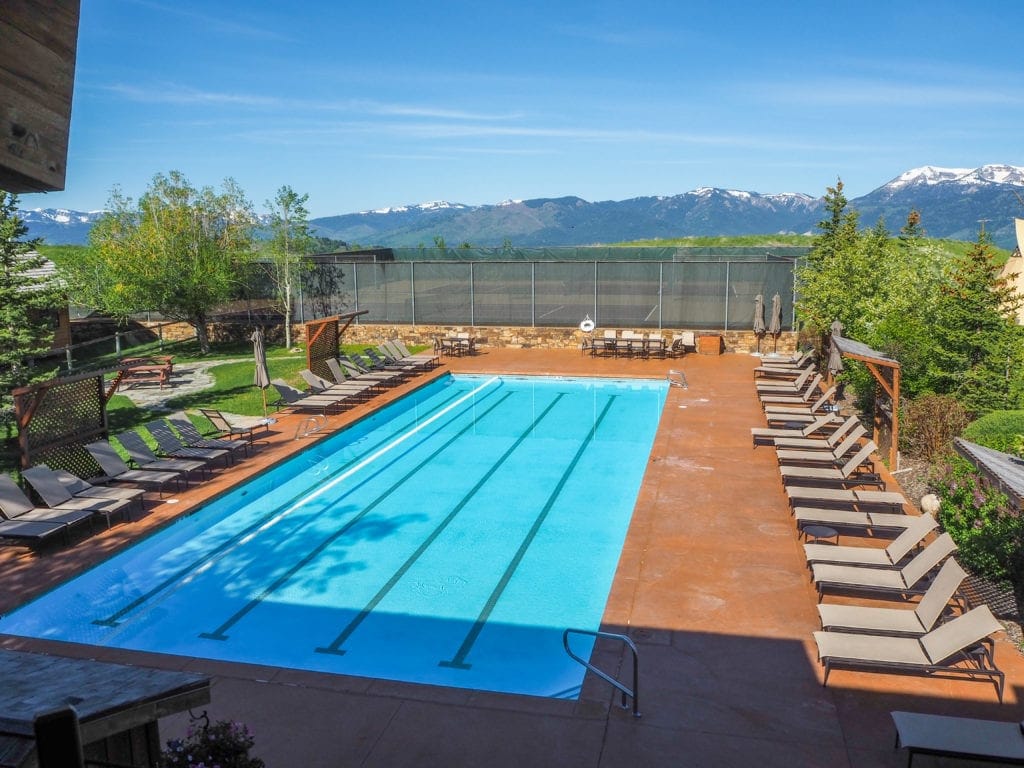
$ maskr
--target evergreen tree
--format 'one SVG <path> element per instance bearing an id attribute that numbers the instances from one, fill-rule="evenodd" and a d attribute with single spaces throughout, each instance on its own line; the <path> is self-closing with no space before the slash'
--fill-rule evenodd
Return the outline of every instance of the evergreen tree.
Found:
<path id="1" fill-rule="evenodd" d="M 979 414 L 992 410 L 1018 407 L 1018 403 L 1012 401 L 1015 374 L 1022 360 L 1020 330 L 1012 319 L 1022 300 L 1008 280 L 999 278 L 1000 269 L 994 261 L 990 238 L 983 231 L 974 246 L 963 256 L 952 261 L 947 282 L 939 293 L 934 331 L 936 340 L 929 372 L 934 392 L 954 394 L 969 411 Z"/>
<path id="2" fill-rule="evenodd" d="M 30 364 L 32 358 L 50 351 L 53 339 L 52 312 L 60 299 L 53 287 L 42 278 L 30 274 L 46 262 L 35 250 L 40 241 L 26 239 L 27 228 L 17 213 L 17 196 L 0 190 L 0 404 L 6 436 L 10 437 L 13 431 L 11 390 L 48 376 L 33 369 Z"/>

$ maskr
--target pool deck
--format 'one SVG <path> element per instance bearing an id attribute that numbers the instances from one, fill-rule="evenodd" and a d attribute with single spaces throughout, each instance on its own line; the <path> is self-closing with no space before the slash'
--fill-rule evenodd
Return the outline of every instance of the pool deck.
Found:
<path id="1" fill-rule="evenodd" d="M 203 673 L 213 677 L 211 718 L 244 720 L 256 734 L 256 753 L 270 768 L 348 766 L 677 766 L 903 766 L 907 757 L 893 748 L 895 734 L 888 712 L 902 710 L 1011 721 L 1021 720 L 1024 659 L 1001 632 L 996 639 L 996 662 L 1008 677 L 1002 705 L 989 682 L 834 670 L 826 689 L 811 635 L 818 628 L 816 600 L 771 448 L 751 449 L 749 427 L 764 424 L 751 373 L 759 358 L 741 354 L 689 355 L 681 360 L 627 360 L 585 357 L 575 351 L 483 350 L 478 356 L 447 359 L 437 375 L 449 370 L 462 372 L 664 377 L 669 368 L 684 370 L 689 388 L 671 388 L 610 596 L 603 629 L 632 636 L 640 652 L 640 720 L 621 708 L 608 685 L 589 674 L 579 702 L 548 700 L 123 651 L 0 636 L 2 647 Z M 0 548 L 4 589 L 0 595 L 0 612 L 9 609 L 244 478 L 315 440 L 294 438 L 301 417 L 284 416 L 267 445 L 232 470 L 177 496 L 177 504 L 153 498 L 145 516 L 37 558 L 17 548 Z M 628 675 L 628 661 L 614 644 L 601 642 L 593 659 L 602 668 Z M 184 731 L 184 716 L 161 721 L 164 739 Z M 364 408 L 330 418 L 332 431 L 367 412 Z"/>

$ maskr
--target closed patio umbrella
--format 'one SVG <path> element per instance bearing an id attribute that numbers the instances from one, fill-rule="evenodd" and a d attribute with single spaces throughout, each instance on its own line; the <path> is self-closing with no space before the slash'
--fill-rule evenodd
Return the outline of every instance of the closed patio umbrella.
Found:
<path id="1" fill-rule="evenodd" d="M 844 370 L 841 353 L 834 339 L 841 337 L 844 327 L 840 321 L 836 320 L 830 325 L 830 347 L 828 363 L 828 371 L 833 377 Z"/>
<path id="2" fill-rule="evenodd" d="M 754 305 L 753 331 L 757 339 L 757 355 L 761 355 L 760 344 L 766 330 L 764 318 L 764 299 L 762 293 L 755 296 Z"/>
<path id="3" fill-rule="evenodd" d="M 776 293 L 773 297 L 770 317 L 767 329 L 767 333 L 773 336 L 774 340 L 773 352 L 777 351 L 777 341 L 782 329 L 782 306 L 780 294 Z"/>
<path id="4" fill-rule="evenodd" d="M 264 417 L 267 413 L 266 390 L 270 385 L 269 373 L 267 365 L 264 338 L 262 333 L 259 329 L 255 329 L 250 337 L 253 344 L 254 352 L 255 369 L 254 374 L 254 385 L 261 389 L 263 403 Z"/>

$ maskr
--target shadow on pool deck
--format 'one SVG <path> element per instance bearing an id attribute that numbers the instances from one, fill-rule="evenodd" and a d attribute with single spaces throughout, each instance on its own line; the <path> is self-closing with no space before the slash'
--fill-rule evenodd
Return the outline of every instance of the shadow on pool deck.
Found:
<path id="1" fill-rule="evenodd" d="M 893 749 L 894 732 L 887 712 L 897 709 L 1009 720 L 1019 719 L 1024 659 L 1002 635 L 997 640 L 997 664 L 1008 673 L 1004 705 L 988 682 L 836 671 L 825 689 L 811 634 L 817 628 L 816 599 L 770 449 L 751 450 L 749 427 L 763 423 L 750 372 L 758 359 L 743 355 L 689 356 L 682 360 L 596 360 L 571 351 L 485 350 L 481 355 L 445 361 L 452 371 L 663 377 L 670 368 L 684 369 L 690 388 L 670 391 L 605 614 L 605 630 L 629 633 L 641 650 L 640 720 L 620 709 L 608 685 L 588 674 L 579 702 L 549 700 L 7 638 L 4 646 L 201 672 L 214 677 L 210 716 L 242 720 L 256 732 L 256 752 L 271 768 L 347 766 L 761 766 L 899 766 L 906 760 Z M 5 611 L 215 493 L 308 443 L 293 438 L 298 418 L 283 417 L 271 445 L 232 471 L 181 496 L 178 505 L 154 502 L 145 518 L 37 558 L 0 552 L 5 587 L 0 604 Z M 626 672 L 629 662 L 613 644 L 601 642 L 593 658 L 601 668 Z M 186 719 L 178 715 L 161 722 L 164 739 L 184 730 Z M 333 430 L 364 410 L 331 419 Z"/>

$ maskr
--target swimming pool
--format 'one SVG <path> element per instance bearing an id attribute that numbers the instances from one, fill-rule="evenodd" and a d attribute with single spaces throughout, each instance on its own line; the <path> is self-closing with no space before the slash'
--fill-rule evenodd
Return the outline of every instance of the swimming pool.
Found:
<path id="1" fill-rule="evenodd" d="M 97 567 L 0 619 L 1 633 L 96 645 L 415 682 L 554 697 L 576 698 L 585 672 L 560 647 L 563 628 L 598 629 L 668 388 L 663 381 L 520 377 L 446 376 L 244 484 Z"/>

